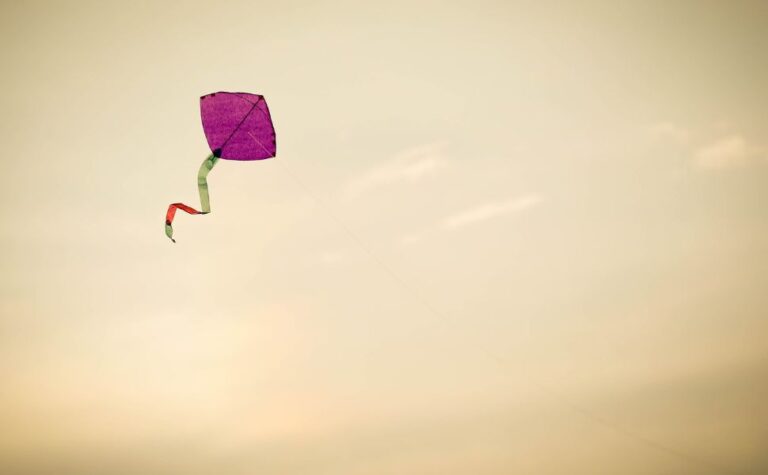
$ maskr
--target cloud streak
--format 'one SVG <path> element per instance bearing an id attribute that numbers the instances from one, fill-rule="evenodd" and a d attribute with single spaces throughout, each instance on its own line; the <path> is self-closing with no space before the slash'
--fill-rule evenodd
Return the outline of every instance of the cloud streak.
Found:
<path id="1" fill-rule="evenodd" d="M 759 143 L 749 140 L 742 134 L 733 131 L 725 133 L 730 126 L 726 123 L 715 124 L 712 128 L 717 135 L 712 135 L 713 130 L 697 130 L 685 127 L 672 122 L 658 122 L 648 127 L 652 140 L 660 144 L 681 146 L 689 157 L 691 165 L 702 170 L 717 171 L 737 168 L 751 165 L 758 161 L 768 158 L 768 148 Z"/>
<path id="2" fill-rule="evenodd" d="M 760 153 L 760 149 L 752 145 L 741 135 L 731 135 L 720 139 L 708 145 L 702 147 L 697 150 L 695 156 L 696 164 L 701 168 L 713 170 L 718 170 L 736 167 L 745 165 Z"/>
<path id="3" fill-rule="evenodd" d="M 689 142 L 691 137 L 690 131 L 686 128 L 672 122 L 660 122 L 651 126 L 649 130 L 654 139 L 661 142 L 671 142 L 681 144 L 685 144 Z"/>
<path id="4" fill-rule="evenodd" d="M 441 224 L 442 229 L 456 229 L 500 217 L 506 215 L 521 212 L 531 208 L 539 204 L 542 200 L 541 196 L 537 194 L 529 194 L 522 196 L 507 200 L 487 203 L 458 213 L 444 219 Z"/>
<path id="5" fill-rule="evenodd" d="M 443 154 L 444 143 L 440 142 L 420 146 L 405 150 L 386 162 L 352 179 L 346 187 L 347 195 L 355 196 L 379 187 L 401 182 L 416 182 L 432 174 L 445 165 L 445 158 Z"/>

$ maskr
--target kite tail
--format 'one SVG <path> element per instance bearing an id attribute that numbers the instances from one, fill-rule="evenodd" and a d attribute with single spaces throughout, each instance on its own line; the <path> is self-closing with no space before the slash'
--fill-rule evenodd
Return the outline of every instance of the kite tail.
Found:
<path id="1" fill-rule="evenodd" d="M 174 203 L 169 205 L 166 216 L 165 225 L 165 233 L 174 243 L 176 242 L 173 238 L 173 230 L 172 225 L 177 209 L 179 209 L 189 214 L 206 214 L 210 213 L 210 204 L 207 180 L 207 175 L 217 162 L 220 159 L 212 154 L 206 158 L 200 167 L 198 174 L 198 187 L 201 204 L 201 212 L 195 209 L 182 203 Z"/>

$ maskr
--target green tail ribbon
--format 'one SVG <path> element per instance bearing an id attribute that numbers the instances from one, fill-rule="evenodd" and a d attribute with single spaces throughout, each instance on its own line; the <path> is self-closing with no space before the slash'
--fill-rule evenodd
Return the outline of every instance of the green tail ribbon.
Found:
<path id="1" fill-rule="evenodd" d="M 172 225 L 177 209 L 179 209 L 189 214 L 206 214 L 210 213 L 210 201 L 207 180 L 207 175 L 213 168 L 220 158 L 212 154 L 204 160 L 199 169 L 198 174 L 198 188 L 201 205 L 201 212 L 183 203 L 174 203 L 169 205 L 166 216 L 165 225 L 165 234 L 171 241 L 176 242 L 173 238 L 173 230 Z"/>

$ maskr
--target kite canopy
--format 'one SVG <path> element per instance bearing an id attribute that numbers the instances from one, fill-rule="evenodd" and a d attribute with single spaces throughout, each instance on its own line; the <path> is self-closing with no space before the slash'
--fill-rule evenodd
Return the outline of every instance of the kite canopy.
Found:
<path id="1" fill-rule="evenodd" d="M 246 93 L 217 92 L 200 97 L 202 125 L 210 148 L 215 156 L 222 159 L 246 161 L 267 159 L 276 156 L 275 133 L 267 103 L 261 95 Z"/>

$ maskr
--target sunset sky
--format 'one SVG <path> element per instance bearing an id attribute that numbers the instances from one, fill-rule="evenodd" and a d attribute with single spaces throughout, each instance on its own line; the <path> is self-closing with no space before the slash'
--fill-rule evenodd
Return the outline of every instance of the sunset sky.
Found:
<path id="1" fill-rule="evenodd" d="M 5 475 L 558 475 L 765 474 L 768 469 L 768 5 L 764 1 L 285 1 L 1 2 L 0 7 L 0 135 L 4 150 L 0 194 L 0 471 Z M 221 161 L 209 176 L 211 215 L 177 215 L 173 245 L 163 234 L 164 212 L 171 201 L 197 205 L 196 172 L 209 151 L 200 123 L 198 97 L 215 91 L 246 91 L 266 96 L 277 132 L 277 158 L 258 162 Z"/>

